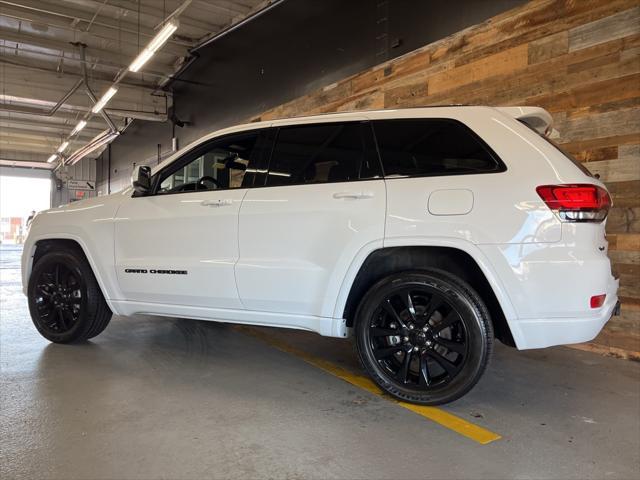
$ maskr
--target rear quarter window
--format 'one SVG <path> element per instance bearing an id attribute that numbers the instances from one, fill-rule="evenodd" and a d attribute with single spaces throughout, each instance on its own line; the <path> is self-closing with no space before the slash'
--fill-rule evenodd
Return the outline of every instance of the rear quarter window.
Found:
<path id="1" fill-rule="evenodd" d="M 469 127 L 455 120 L 445 119 L 399 119 L 375 121 L 373 123 L 376 138 L 383 165 L 385 176 L 434 176 L 494 173 L 505 171 L 506 167 L 497 156 Z"/>

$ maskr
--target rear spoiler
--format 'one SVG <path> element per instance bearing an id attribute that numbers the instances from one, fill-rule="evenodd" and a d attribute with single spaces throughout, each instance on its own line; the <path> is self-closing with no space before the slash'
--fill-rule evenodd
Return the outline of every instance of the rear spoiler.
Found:
<path id="1" fill-rule="evenodd" d="M 553 127 L 553 119 L 550 113 L 544 109 L 539 107 L 533 107 L 525 106 L 517 107 L 497 107 L 498 110 L 521 121 L 540 134 L 549 137 L 554 132 Z"/>

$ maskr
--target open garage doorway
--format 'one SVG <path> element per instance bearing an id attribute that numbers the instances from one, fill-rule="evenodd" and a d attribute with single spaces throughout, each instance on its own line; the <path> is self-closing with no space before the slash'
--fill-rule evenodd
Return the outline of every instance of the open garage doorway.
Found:
<path id="1" fill-rule="evenodd" d="M 51 193 L 52 183 L 49 171 L 40 171 L 15 169 L 0 169 L 0 240 L 3 245 L 19 245 L 24 242 L 33 213 L 48 209 L 51 204 Z"/>

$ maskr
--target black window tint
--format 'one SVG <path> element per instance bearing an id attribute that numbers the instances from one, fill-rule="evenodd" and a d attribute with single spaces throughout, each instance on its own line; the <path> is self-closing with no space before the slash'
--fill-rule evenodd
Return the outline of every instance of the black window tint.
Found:
<path id="1" fill-rule="evenodd" d="M 382 160 L 385 176 L 426 176 L 472 174 L 504 171 L 505 167 L 489 149 L 468 127 L 454 120 L 424 119 L 412 120 L 374 121 L 374 129 Z"/>
<path id="2" fill-rule="evenodd" d="M 269 147 L 259 132 L 250 132 L 221 138 L 197 147 L 172 164 L 166 171 L 162 172 L 157 193 L 162 194 L 224 189 L 245 188 L 252 186 L 255 175 L 258 170 L 257 165 L 261 162 L 265 152 Z"/>
<path id="3" fill-rule="evenodd" d="M 267 186 L 353 181 L 380 176 L 379 162 L 376 156 L 369 125 L 358 122 L 349 122 L 345 123 L 319 124 L 287 127 L 280 128 L 270 163 L 266 182 Z"/>

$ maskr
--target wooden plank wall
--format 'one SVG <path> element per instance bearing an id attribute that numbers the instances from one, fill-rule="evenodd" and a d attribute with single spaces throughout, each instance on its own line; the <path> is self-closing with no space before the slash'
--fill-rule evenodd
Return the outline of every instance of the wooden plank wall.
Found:
<path id="1" fill-rule="evenodd" d="M 553 114 L 556 128 L 560 133 L 559 142 L 606 182 L 613 196 L 614 204 L 607 225 L 611 257 L 621 278 L 620 296 L 624 315 L 612 319 L 604 331 L 589 348 L 613 354 L 640 356 L 640 208 L 640 0 L 536 0 L 389 62 L 377 66 L 268 111 L 253 120 L 263 120 L 337 111 L 422 106 L 444 104 L 531 105 L 544 107 Z"/>

